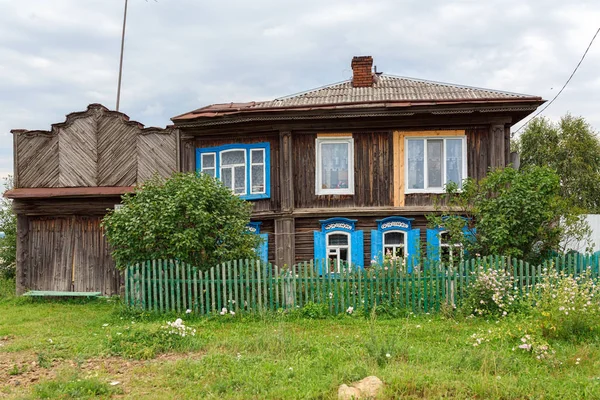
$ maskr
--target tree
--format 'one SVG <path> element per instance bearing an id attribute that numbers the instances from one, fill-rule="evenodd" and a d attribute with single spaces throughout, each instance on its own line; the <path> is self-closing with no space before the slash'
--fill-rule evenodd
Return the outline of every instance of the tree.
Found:
<path id="1" fill-rule="evenodd" d="M 256 258 L 254 249 L 260 244 L 260 237 L 249 233 L 246 227 L 250 219 L 252 205 L 236 196 L 218 181 L 208 175 L 191 173 L 177 173 L 167 180 L 155 177 L 136 188 L 135 193 L 123 195 L 123 207 L 106 215 L 102 222 L 108 241 L 113 249 L 113 256 L 119 269 L 124 269 L 128 264 L 155 259 L 176 259 L 206 269 L 225 261 L 246 258 Z"/>
<path id="2" fill-rule="evenodd" d="M 12 210 L 12 205 L 10 200 L 3 197 L 0 200 L 0 230 L 4 235 L 0 239 L 0 277 L 9 278 L 13 278 L 15 275 L 16 257 L 16 216 Z M 9 176 L 6 180 L 5 186 L 7 191 L 13 188 L 12 177 Z"/>
<path id="3" fill-rule="evenodd" d="M 528 125 L 516 144 L 521 156 L 521 166 L 525 167 L 533 165 L 550 167 L 556 171 L 560 177 L 561 191 L 562 195 L 571 199 L 573 205 L 581 208 L 585 213 L 600 213 L 600 140 L 585 119 L 567 114 L 556 124 L 544 118 L 536 118 Z"/>
<path id="4" fill-rule="evenodd" d="M 514 257 L 535 263 L 542 261 L 554 252 L 562 252 L 561 240 L 568 236 L 574 236 L 581 240 L 589 239 L 589 228 L 579 214 L 561 194 L 560 178 L 553 170 L 547 167 L 530 166 L 518 171 L 510 167 L 491 171 L 487 177 L 478 182 L 470 179 L 465 181 L 462 191 L 458 192 L 454 184 L 447 188 L 447 203 L 452 210 L 430 218 L 430 225 L 442 226 L 450 232 L 450 241 L 462 244 L 470 254 L 499 255 Z M 467 217 L 467 225 L 473 236 L 466 237 L 464 233 L 465 217 Z"/>

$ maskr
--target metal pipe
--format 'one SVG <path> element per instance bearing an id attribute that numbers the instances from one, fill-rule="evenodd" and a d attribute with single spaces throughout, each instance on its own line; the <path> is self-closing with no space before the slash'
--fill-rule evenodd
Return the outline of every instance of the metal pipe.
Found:
<path id="1" fill-rule="evenodd" d="M 119 111 L 120 101 L 121 84 L 122 78 L 123 57 L 124 51 L 124 43 L 126 23 L 128 0 L 125 0 L 124 14 L 123 23 L 121 46 L 120 59 L 119 70 L 118 83 L 117 94 L 116 107 L 116 111 Z"/>

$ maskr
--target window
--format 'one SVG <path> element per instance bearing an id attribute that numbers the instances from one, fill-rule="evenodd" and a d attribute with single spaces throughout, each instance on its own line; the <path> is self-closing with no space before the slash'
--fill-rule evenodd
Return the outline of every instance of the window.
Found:
<path id="1" fill-rule="evenodd" d="M 268 263 L 268 233 L 260 233 L 261 226 L 262 222 L 249 222 L 247 226 L 247 230 L 250 234 L 254 234 L 258 235 L 261 239 L 261 243 L 259 245 L 255 250 L 255 252 L 259 259 L 265 263 Z"/>
<path id="2" fill-rule="evenodd" d="M 466 146 L 466 137 L 440 137 L 432 138 L 406 137 L 406 148 L 405 171 L 406 193 L 431 192 L 443 192 L 446 184 L 454 181 L 460 189 L 467 173 Z"/>
<path id="3" fill-rule="evenodd" d="M 377 221 L 377 230 L 371 230 L 371 264 L 378 265 L 382 265 L 392 257 L 400 257 L 408 272 L 412 271 L 413 266 L 417 265 L 420 254 L 420 229 L 412 229 L 412 218 L 407 218 L 399 216 L 390 216 Z"/>
<path id="4" fill-rule="evenodd" d="M 270 198 L 270 176 L 269 171 L 270 149 L 269 143 L 255 143 L 257 144 L 230 145 L 208 148 L 197 148 L 197 170 L 220 180 L 237 195 L 249 200 L 266 198 Z"/>
<path id="5" fill-rule="evenodd" d="M 406 238 L 404 232 L 398 231 L 388 231 L 383 234 L 383 255 L 396 258 L 405 258 Z"/>
<path id="6" fill-rule="evenodd" d="M 320 273 L 338 272 L 347 267 L 363 267 L 364 263 L 363 231 L 355 229 L 356 220 L 336 217 L 320 221 L 321 225 L 321 231 L 314 231 L 314 259 L 319 267 Z"/>
<path id="7" fill-rule="evenodd" d="M 354 194 L 354 165 L 353 138 L 349 137 L 335 138 L 316 138 L 316 195 L 341 194 Z"/>
<path id="8" fill-rule="evenodd" d="M 328 264 L 330 268 L 330 272 L 338 272 L 350 263 L 350 235 L 347 233 L 329 233 L 327 236 L 327 254 Z"/>
<path id="9" fill-rule="evenodd" d="M 452 244 L 449 235 L 449 231 L 443 231 L 439 233 L 440 239 L 440 258 L 441 262 L 446 263 L 452 264 L 455 262 L 462 261 L 463 257 L 463 247 L 461 243 Z"/>

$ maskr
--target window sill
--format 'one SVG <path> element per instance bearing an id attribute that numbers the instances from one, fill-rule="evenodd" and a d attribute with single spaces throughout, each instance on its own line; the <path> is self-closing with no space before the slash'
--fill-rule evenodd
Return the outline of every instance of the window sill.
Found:
<path id="1" fill-rule="evenodd" d="M 441 188 L 442 189 L 407 189 L 404 194 L 447 194 L 447 192 L 445 189 Z M 462 192 L 462 189 L 458 189 L 457 188 L 456 193 L 458 193 Z"/>
<path id="2" fill-rule="evenodd" d="M 266 199 L 270 198 L 270 194 L 264 193 L 266 194 L 260 194 L 244 195 L 240 195 L 239 197 L 245 200 L 255 200 Z"/>
<path id="3" fill-rule="evenodd" d="M 351 196 L 354 195 L 354 191 L 350 190 L 322 190 L 315 193 L 318 196 L 322 196 L 341 195 L 347 195 Z"/>

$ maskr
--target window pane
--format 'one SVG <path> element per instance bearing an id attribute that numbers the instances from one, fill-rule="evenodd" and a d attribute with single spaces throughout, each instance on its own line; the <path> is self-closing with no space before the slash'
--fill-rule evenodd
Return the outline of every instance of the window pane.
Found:
<path id="1" fill-rule="evenodd" d="M 215 167 L 215 154 L 202 154 L 202 158 L 201 162 L 202 166 L 202 170 Z"/>
<path id="2" fill-rule="evenodd" d="M 404 244 L 404 237 L 403 233 L 399 232 L 388 232 L 384 234 L 384 244 L 389 245 L 393 244 L 397 245 L 400 244 Z"/>
<path id="3" fill-rule="evenodd" d="M 233 190 L 232 179 L 232 169 L 230 168 L 222 168 L 221 171 L 221 179 L 224 185 L 229 188 Z"/>
<path id="4" fill-rule="evenodd" d="M 234 193 L 237 194 L 244 194 L 246 191 L 246 176 L 245 172 L 246 172 L 245 166 L 240 166 L 234 168 L 235 186 Z"/>
<path id="5" fill-rule="evenodd" d="M 264 192 L 264 184 L 265 186 L 264 177 L 264 165 L 254 165 L 252 168 L 251 180 L 252 178 L 251 187 L 252 193 L 260 193 Z"/>
<path id="6" fill-rule="evenodd" d="M 245 164 L 245 151 L 243 150 L 236 150 L 234 151 L 221 152 L 221 165 Z"/>
<path id="7" fill-rule="evenodd" d="M 427 159 L 428 181 L 428 187 L 442 187 L 442 154 L 443 140 L 427 140 Z"/>
<path id="8" fill-rule="evenodd" d="M 323 143 L 321 146 L 321 162 L 322 180 L 321 184 L 323 189 L 333 189 L 348 188 L 349 171 L 348 170 L 349 162 L 348 158 L 349 154 L 349 143 Z"/>
<path id="9" fill-rule="evenodd" d="M 461 187 L 463 178 L 462 173 L 463 157 L 462 150 L 463 148 L 461 139 L 446 139 L 446 182 L 453 182 L 457 183 L 459 188 Z"/>
<path id="10" fill-rule="evenodd" d="M 264 150 L 260 149 L 261 150 L 251 150 L 251 157 L 252 163 L 263 163 L 264 161 Z"/>
<path id="11" fill-rule="evenodd" d="M 340 260 L 345 263 L 343 266 L 347 266 L 350 261 L 349 257 L 349 253 L 347 248 L 342 248 L 344 249 L 340 249 Z"/>
<path id="12" fill-rule="evenodd" d="M 424 140 L 408 140 L 408 158 L 407 156 L 408 164 L 407 168 L 408 172 L 408 189 L 424 189 Z"/>
<path id="13" fill-rule="evenodd" d="M 328 246 L 347 246 L 348 244 L 348 235 L 344 234 L 332 234 L 328 236 Z"/>
<path id="14" fill-rule="evenodd" d="M 213 168 L 209 168 L 207 169 L 203 168 L 202 171 L 205 174 L 210 176 L 214 178 L 215 176 L 215 169 Z"/>

